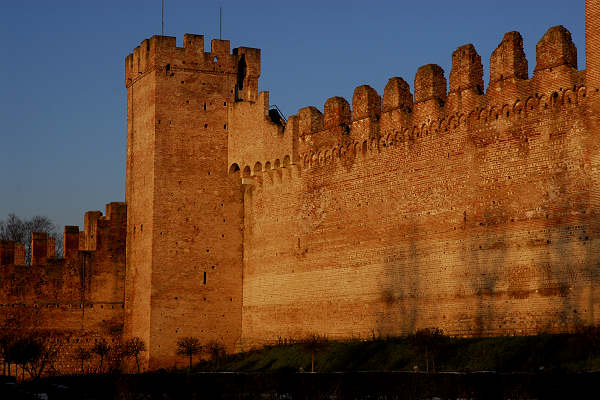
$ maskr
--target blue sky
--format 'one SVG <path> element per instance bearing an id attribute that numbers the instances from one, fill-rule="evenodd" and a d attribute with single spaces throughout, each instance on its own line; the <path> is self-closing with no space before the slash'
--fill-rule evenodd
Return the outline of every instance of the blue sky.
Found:
<path id="1" fill-rule="evenodd" d="M 0 219 L 12 212 L 23 217 L 47 215 L 60 225 L 82 225 L 84 211 L 104 208 L 105 203 L 124 200 L 126 126 L 124 74 L 124 58 L 141 40 L 161 32 L 161 0 L 45 1 L 4 1 L 0 5 L 1 24 L 0 101 L 0 172 Z M 351 100 L 353 89 L 360 84 L 369 84 L 381 94 L 389 76 L 401 76 L 412 85 L 417 67 L 430 63 L 440 64 L 449 75 L 452 50 L 461 45 L 472 42 L 483 59 L 487 86 L 489 57 L 507 31 L 518 30 L 523 36 L 531 74 L 535 65 L 535 45 L 549 27 L 561 24 L 570 30 L 578 50 L 579 69 L 585 69 L 584 1 L 533 0 L 404 2 L 400 1 L 216 1 L 166 0 L 166 34 L 176 36 L 181 46 L 184 33 L 204 34 L 206 46 L 219 34 L 218 11 L 221 4 L 224 11 L 223 38 L 231 41 L 232 48 L 239 46 L 262 48 L 262 75 L 259 89 L 271 91 L 270 98 L 288 117 L 307 104 L 321 108 L 328 97 L 339 95 Z"/>

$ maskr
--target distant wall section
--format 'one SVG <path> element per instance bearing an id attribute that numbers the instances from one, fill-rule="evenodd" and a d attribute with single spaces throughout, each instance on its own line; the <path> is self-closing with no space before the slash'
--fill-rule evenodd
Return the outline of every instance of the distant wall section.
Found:
<path id="1" fill-rule="evenodd" d="M 108 203 L 104 216 L 100 211 L 91 211 L 86 213 L 84 222 L 85 230 L 80 232 L 77 226 L 65 226 L 65 258 L 50 256 L 43 250 L 48 241 L 47 235 L 42 233 L 33 234 L 33 252 L 32 265 L 23 265 L 24 257 L 11 259 L 0 257 L 3 261 L 0 266 L 0 317 L 3 323 L 14 314 L 29 316 L 28 324 L 23 328 L 50 332 L 56 339 L 65 341 L 56 366 L 61 373 L 72 373 L 79 370 L 79 365 L 72 355 L 77 347 L 91 347 L 96 341 L 104 339 L 113 344 L 120 343 L 123 327 L 124 309 L 125 255 L 125 235 L 127 216 L 127 209 L 125 203 Z M 10 244 L 17 249 L 23 246 L 12 242 L 0 242 L 0 255 L 6 254 L 5 249 Z"/>

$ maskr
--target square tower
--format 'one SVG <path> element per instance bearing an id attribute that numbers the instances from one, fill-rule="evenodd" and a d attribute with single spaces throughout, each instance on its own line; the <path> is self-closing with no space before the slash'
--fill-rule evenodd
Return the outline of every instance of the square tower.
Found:
<path id="1" fill-rule="evenodd" d="M 230 54 L 229 41 L 213 39 L 210 52 L 204 52 L 204 36 L 185 34 L 184 48 L 177 48 L 175 37 L 155 36 L 142 42 L 126 59 L 127 115 L 127 159 L 126 200 L 128 205 L 125 339 L 136 336 L 146 341 L 145 368 L 165 367 L 186 361 L 176 355 L 176 342 L 180 337 L 192 336 L 200 338 L 203 342 L 219 341 L 232 351 L 241 334 L 243 194 L 240 179 L 229 178 L 227 169 L 228 111 L 231 102 L 256 99 L 260 64 L 260 49 L 237 48 Z"/>

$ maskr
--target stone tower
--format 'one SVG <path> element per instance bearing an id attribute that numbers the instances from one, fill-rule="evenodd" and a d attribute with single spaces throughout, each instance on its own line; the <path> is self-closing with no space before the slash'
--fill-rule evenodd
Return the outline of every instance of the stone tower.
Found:
<path id="1" fill-rule="evenodd" d="M 228 136 L 228 110 L 233 101 L 256 100 L 258 79 L 260 72 L 260 49 L 236 48 L 231 55 L 229 40 L 212 40 L 210 52 L 204 52 L 204 36 L 185 34 L 183 48 L 177 47 L 175 37 L 155 36 L 142 42 L 126 59 L 127 115 L 127 155 L 126 198 L 128 205 L 127 239 L 126 310 L 124 338 L 140 336 L 147 344 L 144 366 L 150 368 L 169 366 L 183 360 L 175 354 L 177 338 L 195 336 L 206 342 L 216 339 L 232 351 L 241 333 L 243 192 L 239 179 L 228 177 L 227 158 Z"/>

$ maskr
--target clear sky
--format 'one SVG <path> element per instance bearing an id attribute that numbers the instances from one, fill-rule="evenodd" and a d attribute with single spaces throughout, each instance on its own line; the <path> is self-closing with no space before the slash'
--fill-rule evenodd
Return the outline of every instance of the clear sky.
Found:
<path id="1" fill-rule="evenodd" d="M 82 225 L 84 211 L 103 209 L 106 202 L 124 200 L 126 127 L 124 73 L 124 58 L 142 40 L 161 32 L 161 0 L 54 0 L 4 1 L 0 3 L 1 61 L 0 72 L 0 219 L 12 211 L 23 218 L 39 214 L 49 216 L 59 225 Z M 482 57 L 487 85 L 489 56 L 507 31 L 518 30 L 523 36 L 531 74 L 535 65 L 535 45 L 549 27 L 561 24 L 570 30 L 578 50 L 579 69 L 585 69 L 584 0 L 412 1 L 222 1 L 166 0 L 166 34 L 176 36 L 181 46 L 184 33 L 204 34 L 206 46 L 219 35 L 219 5 L 223 6 L 223 38 L 231 41 L 231 47 L 246 46 L 262 48 L 262 73 L 259 90 L 270 90 L 270 98 L 288 117 L 307 104 L 321 108 L 328 97 L 339 95 L 351 101 L 353 89 L 360 84 L 369 84 L 381 94 L 389 76 L 401 76 L 413 86 L 414 74 L 420 65 L 438 63 L 449 75 L 452 50 L 461 45 L 472 42 Z"/>

